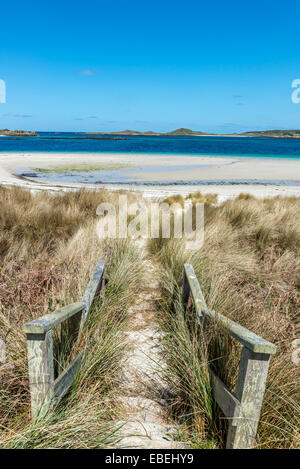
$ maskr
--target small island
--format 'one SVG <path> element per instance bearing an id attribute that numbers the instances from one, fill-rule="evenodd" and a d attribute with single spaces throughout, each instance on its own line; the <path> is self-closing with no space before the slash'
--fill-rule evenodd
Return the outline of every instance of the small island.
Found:
<path id="1" fill-rule="evenodd" d="M 47 139 L 77 139 L 122 140 L 127 136 L 139 136 L 168 137 L 178 136 L 211 137 L 244 137 L 279 138 L 300 139 L 300 130 L 274 130 L 252 131 L 224 134 L 210 133 L 183 128 L 179 128 L 173 131 L 165 132 L 144 131 L 128 130 L 112 132 L 107 131 L 105 132 L 76 132 L 77 137 L 68 137 L 62 136 L 52 137 L 43 137 Z M 38 137 L 41 135 L 34 131 L 14 130 L 4 129 L 0 131 L 0 136 L 17 137 Z"/>
<path id="2" fill-rule="evenodd" d="M 134 130 L 128 130 L 113 132 L 90 132 L 87 134 L 104 135 L 112 135 L 133 136 L 206 136 L 215 135 L 217 134 L 212 134 L 199 131 L 194 131 L 190 129 L 184 128 L 181 128 L 168 132 L 140 131 Z"/>
<path id="3" fill-rule="evenodd" d="M 236 134 L 237 136 L 254 137 L 276 138 L 300 138 L 300 130 L 268 130 L 264 131 L 259 131 L 245 132 L 241 134 Z"/>
<path id="4" fill-rule="evenodd" d="M 251 131 L 239 133 L 222 134 L 210 133 L 183 128 L 179 128 L 173 131 L 165 132 L 142 131 L 132 130 L 127 130 L 115 132 L 90 132 L 87 134 L 100 135 L 105 135 L 128 136 L 160 136 L 158 137 L 167 136 L 192 136 L 223 137 L 252 137 L 275 138 L 300 138 L 300 130 L 275 130 L 255 131 Z"/>
<path id="5" fill-rule="evenodd" d="M 16 137 L 14 136 L 21 137 L 27 137 L 27 136 L 31 137 L 36 136 L 40 136 L 35 132 L 20 130 L 18 130 L 0 129 L 0 136 L 5 136 Z"/>

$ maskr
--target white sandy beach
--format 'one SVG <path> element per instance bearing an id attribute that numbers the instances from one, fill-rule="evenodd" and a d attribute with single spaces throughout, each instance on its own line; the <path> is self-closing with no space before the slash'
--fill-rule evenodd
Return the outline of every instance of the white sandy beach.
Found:
<path id="1" fill-rule="evenodd" d="M 142 191 L 146 197 L 161 197 L 166 195 L 180 193 L 184 195 L 199 190 L 204 193 L 217 193 L 221 200 L 233 197 L 242 192 L 246 192 L 258 197 L 263 197 L 277 195 L 287 196 L 292 195 L 300 196 L 300 186 L 293 185 L 293 181 L 300 181 L 300 160 L 294 159 L 251 158 L 203 156 L 198 155 L 144 154 L 124 154 L 100 153 L 91 154 L 69 153 L 0 153 L 0 184 L 9 185 L 18 185 L 32 189 L 61 190 L 70 190 L 82 187 L 97 189 L 101 188 L 102 184 L 90 184 L 63 182 L 49 182 L 42 181 L 37 178 L 21 178 L 15 175 L 15 171 L 28 170 L 35 168 L 47 168 L 72 165 L 107 165 L 118 164 L 128 166 L 126 173 L 128 184 L 106 184 L 102 186 L 108 189 L 124 189 Z M 265 185 L 261 184 L 257 185 L 246 184 L 248 180 L 259 181 L 285 181 L 288 185 L 270 184 Z M 245 184 L 218 185 L 218 181 L 245 181 Z M 200 181 L 195 185 L 188 185 L 188 181 Z M 142 184 L 155 181 L 158 185 L 144 185 Z M 166 184 L 170 181 L 170 185 L 159 186 L 162 181 Z M 139 186 L 131 185 L 135 181 L 139 181 Z M 205 181 L 210 181 L 210 185 L 205 184 Z M 216 180 L 216 186 L 212 182 Z"/>

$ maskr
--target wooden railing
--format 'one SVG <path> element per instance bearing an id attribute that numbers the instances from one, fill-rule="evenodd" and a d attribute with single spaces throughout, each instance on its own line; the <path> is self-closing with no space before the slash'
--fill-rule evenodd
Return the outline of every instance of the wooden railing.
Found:
<path id="1" fill-rule="evenodd" d="M 226 447 L 232 449 L 244 449 L 253 448 L 260 416 L 269 366 L 270 356 L 276 353 L 276 346 L 222 315 L 208 309 L 192 265 L 185 263 L 182 290 L 182 298 L 185 309 L 192 299 L 197 314 L 201 323 L 205 318 L 216 321 L 235 339 L 243 345 L 240 360 L 237 384 L 233 394 L 210 367 L 210 372 L 212 391 L 215 400 L 229 421 L 229 426 Z"/>
<path id="2" fill-rule="evenodd" d="M 83 356 L 83 352 L 79 353 L 64 371 L 55 380 L 54 373 L 53 340 L 52 333 L 53 328 L 61 324 L 70 335 L 67 337 L 68 343 L 74 343 L 78 336 L 80 330 L 87 318 L 95 298 L 100 295 L 104 298 L 105 288 L 104 281 L 105 261 L 98 261 L 97 265 L 81 302 L 71 304 L 30 322 L 24 325 L 23 329 L 26 334 L 29 372 L 29 379 L 31 402 L 31 415 L 33 419 L 45 414 L 50 407 L 54 408 L 66 393 L 74 381 L 78 372 Z"/>

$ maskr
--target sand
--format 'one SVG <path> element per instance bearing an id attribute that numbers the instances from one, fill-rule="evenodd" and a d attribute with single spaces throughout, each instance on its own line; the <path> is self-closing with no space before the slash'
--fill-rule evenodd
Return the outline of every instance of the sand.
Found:
<path id="1" fill-rule="evenodd" d="M 233 197 L 242 192 L 246 192 L 259 197 L 278 195 L 295 195 L 300 196 L 300 186 L 293 185 L 293 181 L 300 181 L 300 160 L 294 159 L 219 157 L 199 155 L 143 154 L 81 153 L 0 153 L 0 184 L 9 185 L 18 185 L 32 189 L 61 190 L 72 190 L 80 187 L 95 188 L 99 189 L 102 185 L 42 181 L 36 178 L 20 178 L 13 173 L 18 170 L 36 168 L 50 168 L 54 166 L 61 166 L 87 164 L 118 164 L 132 166 L 125 170 L 128 184 L 107 184 L 103 186 L 109 189 L 126 189 L 143 192 L 146 197 L 158 197 L 180 193 L 184 195 L 199 190 L 204 193 L 217 193 L 221 200 Z M 275 183 L 270 185 L 250 185 L 248 181 L 285 181 L 288 185 L 280 185 Z M 217 185 L 218 181 L 245 181 L 245 184 Z M 169 183 L 171 184 L 162 186 L 156 185 L 142 185 L 144 183 L 153 181 Z M 188 185 L 188 181 L 197 181 L 197 185 Z M 135 186 L 130 184 L 137 180 L 141 185 Z M 206 185 L 205 181 L 211 181 L 210 185 Z M 183 184 L 173 185 L 175 181 Z M 212 184 L 216 180 L 216 185 Z"/>

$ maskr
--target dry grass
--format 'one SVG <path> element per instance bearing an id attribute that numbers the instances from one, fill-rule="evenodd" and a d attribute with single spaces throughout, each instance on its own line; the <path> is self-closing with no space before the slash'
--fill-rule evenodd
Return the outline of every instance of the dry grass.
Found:
<path id="1" fill-rule="evenodd" d="M 184 205 L 185 200 L 191 201 L 193 205 L 200 203 L 215 204 L 218 202 L 218 198 L 217 194 L 203 194 L 199 191 L 192 193 L 185 197 L 185 198 L 181 195 L 180 194 L 171 196 L 168 197 L 163 200 L 162 203 L 166 203 L 170 205 L 177 203 L 183 207 Z"/>
<path id="2" fill-rule="evenodd" d="M 216 194 L 203 194 L 199 191 L 187 195 L 186 200 L 191 200 L 193 204 L 199 203 L 216 204 L 218 201 L 218 195 Z"/>
<path id="3" fill-rule="evenodd" d="M 162 326 L 166 332 L 166 352 L 169 364 L 169 377 L 175 392 L 172 411 L 189 427 L 188 438 L 193 438 L 197 445 L 202 438 L 212 438 L 222 445 L 223 429 L 216 425 L 217 415 L 211 405 L 209 390 L 206 385 L 207 362 L 212 360 L 227 385 L 233 390 L 236 378 L 240 348 L 229 341 L 222 349 L 216 348 L 213 334 L 209 334 L 209 348 L 204 353 L 197 348 L 198 332 L 195 321 L 190 328 L 182 321 L 182 309 L 179 302 L 174 312 L 168 299 L 171 292 L 178 291 L 178 282 L 182 276 L 183 263 L 187 261 L 193 265 L 209 307 L 230 318 L 277 345 L 278 349 L 276 356 L 272 358 L 257 439 L 257 446 L 261 448 L 294 448 L 300 445 L 299 429 L 300 425 L 299 400 L 299 368 L 291 361 L 292 341 L 299 336 L 300 274 L 300 200 L 296 198 L 274 198 L 258 200 L 245 194 L 217 206 L 206 206 L 205 245 L 197 252 L 184 251 L 184 242 L 176 240 L 161 240 L 150 243 L 163 267 L 163 287 L 166 291 Z M 203 365 L 201 374 L 197 364 L 199 357 Z M 215 339 L 220 335 L 215 331 Z"/>
<path id="4" fill-rule="evenodd" d="M 99 448 L 109 446 L 115 437 L 115 428 L 110 424 L 117 409 L 115 396 L 118 385 L 118 375 L 126 345 L 125 332 L 128 306 L 133 302 L 140 281 L 140 268 L 139 257 L 133 245 L 127 241 L 100 241 L 96 234 L 96 208 L 102 201 L 114 201 L 117 195 L 102 191 L 96 193 L 82 191 L 71 193 L 51 195 L 44 193 L 33 195 L 21 189 L 0 189 L 0 232 L 2 251 L 0 261 L 1 266 L 0 281 L 0 328 L 6 344 L 7 354 L 6 364 L 0 366 L 0 423 L 1 429 L 0 448 L 71 448 L 78 447 Z M 81 298 L 98 259 L 105 259 L 108 266 L 107 301 L 104 307 L 95 306 L 77 348 L 87 347 L 86 357 L 76 382 L 68 396 L 55 412 L 35 423 L 30 423 L 30 412 L 26 346 L 22 325 L 34 318 Z"/>
<path id="5" fill-rule="evenodd" d="M 119 372 L 126 345 L 125 332 L 128 308 L 140 290 L 140 262 L 138 251 L 129 241 L 100 241 L 96 235 L 96 208 L 100 202 L 116 202 L 118 193 L 80 191 L 53 195 L 44 193 L 33 195 L 23 189 L 0 189 L 0 330 L 7 347 L 7 363 L 0 366 L 0 448 L 98 448 L 110 446 L 116 437 L 116 430 L 111 423 L 118 411 L 117 397 Z M 232 341 L 219 342 L 220 332 L 213 327 L 206 331 L 208 341 L 204 341 L 193 314 L 184 317 L 178 283 L 182 277 L 183 263 L 188 261 L 193 264 L 209 307 L 232 319 L 277 345 L 278 353 L 272 358 L 256 446 L 263 448 L 299 448 L 299 369 L 291 360 L 291 342 L 299 336 L 300 274 L 300 200 L 296 198 L 277 198 L 257 200 L 245 193 L 216 207 L 216 197 L 191 196 L 193 206 L 198 202 L 205 203 L 205 244 L 198 252 L 186 250 L 183 240 L 152 239 L 148 245 L 162 267 L 163 300 L 161 304 L 160 324 L 164 332 L 166 375 L 173 392 L 170 402 L 170 412 L 181 425 L 183 439 L 191 440 L 194 447 L 222 447 L 224 439 L 224 426 L 212 398 L 208 373 L 208 363 L 213 364 L 229 387 L 234 388 L 240 350 Z M 81 298 L 97 259 L 105 259 L 108 264 L 107 302 L 104 307 L 96 304 L 74 353 L 86 345 L 88 352 L 78 378 L 71 391 L 54 413 L 32 424 L 30 418 L 26 348 L 22 327 L 25 322 Z M 183 203 L 184 199 L 173 198 L 167 203 Z"/>

